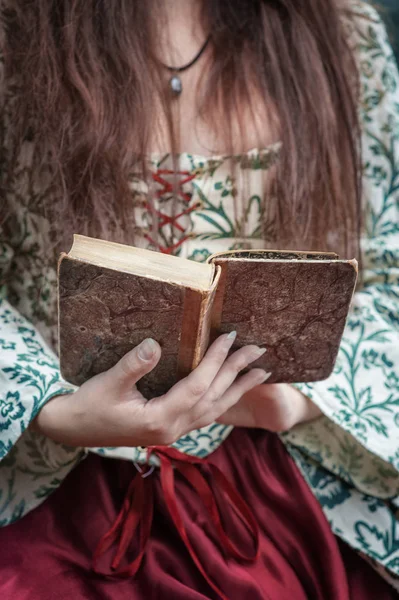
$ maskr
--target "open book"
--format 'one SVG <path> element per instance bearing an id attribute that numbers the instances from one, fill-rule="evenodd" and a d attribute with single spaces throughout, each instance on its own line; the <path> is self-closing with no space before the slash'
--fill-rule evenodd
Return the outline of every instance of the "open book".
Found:
<path id="1" fill-rule="evenodd" d="M 59 344 L 61 371 L 64 378 L 72 383 L 79 385 L 92 376 L 110 368 L 127 352 L 148 336 L 157 340 L 163 349 L 159 365 L 140 382 L 139 388 L 148 397 L 163 393 L 198 365 L 211 341 L 221 333 L 237 330 L 237 337 L 232 350 L 245 344 L 255 344 L 267 347 L 267 352 L 251 365 L 261 367 L 272 373 L 268 382 L 310 382 L 327 378 L 333 369 L 357 278 L 357 260 L 341 261 L 335 254 L 261 250 L 240 250 L 213 254 L 205 264 L 151 251 L 76 235 L 69 254 L 62 253 L 59 263 Z"/>

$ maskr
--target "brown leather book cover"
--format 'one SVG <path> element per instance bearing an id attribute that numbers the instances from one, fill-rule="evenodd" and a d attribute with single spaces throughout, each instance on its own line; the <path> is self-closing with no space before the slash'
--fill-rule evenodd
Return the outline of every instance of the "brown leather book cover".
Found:
<path id="1" fill-rule="evenodd" d="M 268 350 L 253 366 L 260 366 L 272 374 L 268 382 L 311 382 L 329 377 L 334 365 L 357 278 L 357 261 L 341 261 L 333 254 L 270 251 L 266 250 L 226 252 L 211 256 L 207 265 L 198 266 L 184 259 L 160 257 L 158 253 L 125 247 L 75 235 L 81 254 L 61 254 L 59 265 L 59 346 L 61 371 L 64 378 L 77 385 L 113 366 L 121 357 L 147 337 L 155 338 L 162 346 L 162 357 L 157 367 L 139 382 L 139 389 L 148 398 L 163 393 L 198 365 L 210 343 L 220 333 L 237 330 L 236 348 L 246 344 L 265 346 Z M 101 264 L 108 252 L 108 262 L 112 267 Z"/>
<path id="2" fill-rule="evenodd" d="M 110 368 L 124 355 L 147 337 L 155 338 L 162 346 L 162 357 L 157 367 L 140 381 L 138 387 L 147 398 L 164 393 L 179 379 L 187 375 L 199 362 L 208 344 L 210 327 L 201 327 L 206 321 L 205 314 L 209 314 L 219 276 L 217 271 L 213 284 L 206 293 L 170 283 L 119 271 L 77 260 L 64 254 L 60 258 L 58 271 L 59 291 L 59 351 L 62 376 L 71 383 L 80 385 L 93 376 Z"/>
<path id="3" fill-rule="evenodd" d="M 337 355 L 357 278 L 357 261 L 339 261 L 337 255 L 330 253 L 282 252 L 256 250 L 221 253 L 210 258 L 212 262 L 220 267 L 222 272 L 213 309 L 211 338 L 234 329 L 238 331 L 236 341 L 232 349 L 254 343 L 267 348 L 267 352 L 251 366 L 260 367 L 271 373 L 268 383 L 285 382 L 310 382 L 326 379 L 332 372 Z"/>

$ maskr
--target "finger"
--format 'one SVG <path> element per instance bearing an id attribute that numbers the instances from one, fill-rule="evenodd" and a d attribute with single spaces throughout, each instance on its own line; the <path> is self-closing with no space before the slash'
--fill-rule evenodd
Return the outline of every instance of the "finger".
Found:
<path id="1" fill-rule="evenodd" d="M 151 338 L 147 338 L 132 350 L 123 356 L 119 362 L 107 372 L 107 376 L 113 379 L 113 385 L 122 386 L 127 386 L 130 388 L 157 365 L 161 356 L 161 349 L 158 343 Z"/>
<path id="2" fill-rule="evenodd" d="M 216 376 L 227 357 L 230 350 L 236 338 L 236 330 L 219 337 L 209 348 L 199 364 L 193 372 L 187 377 L 187 381 L 195 387 L 197 382 L 207 380 L 210 384 Z"/>
<path id="3" fill-rule="evenodd" d="M 209 395 L 212 402 L 214 402 L 221 398 L 230 387 L 236 379 L 238 374 L 250 364 L 256 360 L 266 352 L 266 348 L 261 348 L 255 345 L 250 345 L 242 348 L 233 353 L 225 362 L 217 374 L 208 390 L 207 395 Z"/>
<path id="4" fill-rule="evenodd" d="M 261 369 L 255 368 L 235 380 L 235 381 L 229 388 L 214 404 L 207 414 L 205 414 L 197 421 L 196 428 L 199 428 L 205 425 L 201 421 L 207 421 L 207 423 L 217 421 L 221 423 L 232 424 L 238 424 L 241 426 L 256 426 L 247 404 L 240 401 L 245 394 L 255 387 L 267 381 L 271 374 Z M 224 420 L 226 416 L 228 420 Z"/>
<path id="5" fill-rule="evenodd" d="M 171 409 L 174 404 L 179 411 L 189 409 L 201 399 L 205 395 L 224 362 L 233 343 L 236 336 L 236 331 L 229 334 L 225 334 L 219 337 L 210 347 L 199 365 L 185 378 L 172 387 L 168 394 L 168 405 Z"/>

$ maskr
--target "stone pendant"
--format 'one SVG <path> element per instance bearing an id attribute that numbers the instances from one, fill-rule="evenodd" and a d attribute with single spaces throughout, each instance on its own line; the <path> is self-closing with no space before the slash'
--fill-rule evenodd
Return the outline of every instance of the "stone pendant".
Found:
<path id="1" fill-rule="evenodd" d="M 173 75 L 173 76 L 170 80 L 170 86 L 172 93 L 176 96 L 180 95 L 182 92 L 182 83 L 180 77 L 177 75 Z"/>

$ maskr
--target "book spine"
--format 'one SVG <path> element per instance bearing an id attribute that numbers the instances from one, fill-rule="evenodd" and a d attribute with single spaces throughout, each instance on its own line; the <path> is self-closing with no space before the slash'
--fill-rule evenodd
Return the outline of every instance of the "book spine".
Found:
<path id="1" fill-rule="evenodd" d="M 217 288 L 210 317 L 210 328 L 211 342 L 221 333 L 224 333 L 221 330 L 222 315 L 226 286 L 228 267 L 228 261 L 220 260 L 221 261 L 216 260 L 212 261 L 220 272 L 218 285 Z"/>
<path id="2" fill-rule="evenodd" d="M 190 289 L 186 289 L 184 302 L 180 344 L 178 359 L 178 375 L 179 379 L 186 376 L 198 365 L 205 353 L 209 345 L 212 309 L 220 277 L 221 269 L 217 267 L 212 285 L 209 291 L 201 293 Z"/>

